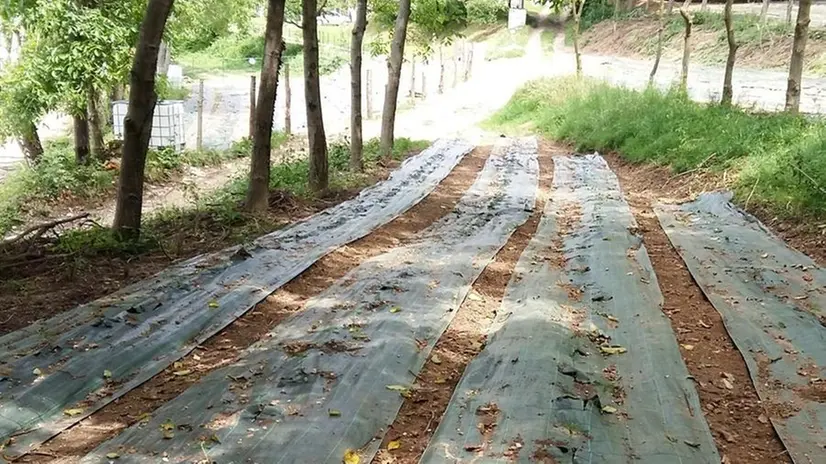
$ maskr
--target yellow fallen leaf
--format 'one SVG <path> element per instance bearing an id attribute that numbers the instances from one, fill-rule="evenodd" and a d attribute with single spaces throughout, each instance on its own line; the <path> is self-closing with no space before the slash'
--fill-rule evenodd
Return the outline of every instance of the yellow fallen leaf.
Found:
<path id="1" fill-rule="evenodd" d="M 694 349 L 694 345 L 688 344 L 682 344 L 681 347 L 685 349 L 687 351 L 691 351 Z"/>
<path id="2" fill-rule="evenodd" d="M 341 412 L 339 410 L 333 409 L 329 409 L 328 411 L 328 415 L 331 417 L 339 417 L 341 416 Z"/>
<path id="3" fill-rule="evenodd" d="M 151 420 L 151 414 L 149 413 L 143 413 L 137 418 L 138 422 L 140 422 L 144 423 L 149 421 L 150 418 Z"/>
<path id="4" fill-rule="evenodd" d="M 188 375 L 192 373 L 192 370 L 180 370 L 182 371 L 177 371 L 173 373 L 174 375 L 179 376 L 183 376 Z"/>
<path id="5" fill-rule="evenodd" d="M 400 385 L 385 385 L 388 390 L 399 392 L 398 393 L 404 397 L 409 398 L 410 396 L 410 389 L 407 387 Z"/>
<path id="6" fill-rule="evenodd" d="M 81 408 L 73 408 L 71 409 L 66 409 L 63 411 L 64 415 L 71 417 L 77 416 L 82 414 L 84 410 Z"/>
<path id="7" fill-rule="evenodd" d="M 38 368 L 34 368 L 32 372 L 34 376 L 35 375 L 38 376 L 42 375 L 42 373 L 40 369 Z"/>
<path id="8" fill-rule="evenodd" d="M 112 376 L 112 372 L 109 370 L 104 370 L 103 373 L 103 377 L 107 379 L 111 378 Z"/>
<path id="9" fill-rule="evenodd" d="M 347 450 L 344 455 L 343 460 L 343 464 L 360 464 L 360 457 L 355 450 Z"/>
<path id="10" fill-rule="evenodd" d="M 208 304 L 209 308 L 218 308 L 219 306 L 219 302 L 218 304 L 217 300 L 211 300 Z"/>
<path id="11" fill-rule="evenodd" d="M 175 435 L 173 431 L 169 430 L 168 431 L 164 431 L 163 436 L 164 439 L 170 439 L 174 438 Z"/>
<path id="12" fill-rule="evenodd" d="M 605 414 L 613 414 L 617 412 L 617 408 L 614 407 L 609 405 L 608 405 L 601 407 L 601 412 Z"/>
<path id="13" fill-rule="evenodd" d="M 121 456 L 117 453 L 114 452 L 106 454 L 106 458 L 111 459 L 117 459 Z"/>
<path id="14" fill-rule="evenodd" d="M 391 450 L 390 451 L 398 449 L 402 446 L 399 440 L 393 440 L 395 441 L 390 441 L 387 446 L 387 450 Z"/>
<path id="15" fill-rule="evenodd" d="M 601 345 L 600 350 L 603 354 L 609 355 L 622 354 L 627 352 L 627 349 L 623 347 L 617 346 L 602 346 Z"/>
<path id="16" fill-rule="evenodd" d="M 395 307 L 391 307 L 390 310 L 391 313 L 397 313 L 401 311 L 401 308 L 394 306 Z"/>
<path id="17" fill-rule="evenodd" d="M 175 424 L 170 420 L 168 420 L 162 424 L 161 425 L 161 429 L 165 431 L 170 431 L 174 430 L 175 426 Z"/>

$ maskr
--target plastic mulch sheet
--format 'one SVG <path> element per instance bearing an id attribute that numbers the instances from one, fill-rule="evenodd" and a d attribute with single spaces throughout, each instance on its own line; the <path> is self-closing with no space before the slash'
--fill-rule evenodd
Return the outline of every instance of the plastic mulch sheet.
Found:
<path id="1" fill-rule="evenodd" d="M 494 151 L 482 172 L 454 210 L 419 234 L 413 243 L 368 260 L 306 304 L 304 310 L 277 327 L 270 336 L 249 349 L 236 364 L 214 372 L 157 411 L 146 423 L 135 425 L 87 456 L 82 462 L 99 464 L 108 453 L 119 453 L 119 462 L 157 462 L 160 455 L 175 463 L 207 460 L 224 463 L 340 463 L 348 453 L 361 455 L 361 462 L 368 462 L 376 452 L 386 427 L 393 421 L 418 371 L 478 276 L 517 227 L 526 221 L 534 204 L 538 172 L 536 140 L 524 140 Z"/>
<path id="2" fill-rule="evenodd" d="M 538 230 L 519 260 L 485 349 L 469 364 L 421 463 L 469 462 L 640 463 L 717 463 L 721 462 L 668 319 L 661 312 L 662 297 L 648 254 L 634 230 L 636 223 L 613 174 L 601 156 L 593 155 L 577 157 L 556 157 L 553 192 Z"/>
<path id="3" fill-rule="evenodd" d="M 795 463 L 804 464 L 826 461 L 826 326 L 826 272 L 805 255 L 791 248 L 765 228 L 758 220 L 730 203 L 731 194 L 717 192 L 703 194 L 693 202 L 680 205 L 659 205 L 655 210 L 665 231 L 707 297 L 722 316 L 726 328 L 745 359 L 751 378 L 766 409 L 766 413 Z"/>
<path id="4" fill-rule="evenodd" d="M 260 238 L 249 244 L 194 258 L 112 295 L 0 338 L 0 443 L 6 444 L 3 454 L 9 458 L 19 456 L 144 382 L 185 355 L 198 345 L 225 327 L 275 290 L 302 272 L 323 256 L 387 223 L 417 203 L 433 190 L 472 148 L 468 143 L 457 140 L 441 140 L 418 155 L 407 160 L 385 181 L 365 190 L 357 197 L 290 227 Z"/>

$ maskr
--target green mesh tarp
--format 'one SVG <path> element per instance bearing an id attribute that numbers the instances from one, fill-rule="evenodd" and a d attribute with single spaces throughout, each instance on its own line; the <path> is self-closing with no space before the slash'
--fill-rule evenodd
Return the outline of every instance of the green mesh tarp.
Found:
<path id="1" fill-rule="evenodd" d="M 745 359 L 750 375 L 771 422 L 796 464 L 826 463 L 826 313 L 826 272 L 805 255 L 787 246 L 756 219 L 730 203 L 730 193 L 704 193 L 695 201 L 680 205 L 658 205 L 656 213 L 671 242 L 679 252 L 692 275 L 713 305 L 721 314 L 726 328 Z"/>
<path id="2" fill-rule="evenodd" d="M 466 369 L 447 410 L 422 459 L 421 463 L 492 463 L 496 462 L 545 463 L 697 463 L 718 464 L 720 459 L 668 320 L 661 311 L 662 297 L 650 261 L 640 238 L 634 233 L 635 221 L 622 195 L 616 178 L 600 156 L 556 157 L 553 190 L 537 232 L 519 260 L 485 349 Z"/>
<path id="3" fill-rule="evenodd" d="M 357 197 L 290 227 L 263 237 L 249 244 L 192 259 L 107 297 L 0 338 L 0 444 L 5 444 L 4 455 L 14 457 L 24 453 L 149 379 L 235 320 L 268 295 L 336 248 L 366 235 L 376 228 L 390 221 L 417 203 L 434 189 L 473 147 L 459 140 L 442 140 L 405 162 L 389 179 L 364 191 Z"/>
<path id="4" fill-rule="evenodd" d="M 204 462 L 233 463 L 341 463 L 348 449 L 361 454 L 361 462 L 369 462 L 377 450 L 387 426 L 392 423 L 417 373 L 476 279 L 514 230 L 528 219 L 534 204 L 538 169 L 535 140 L 525 140 L 494 150 L 481 174 L 453 211 L 418 235 L 415 242 L 366 261 L 306 305 L 303 311 L 278 326 L 267 339 L 251 347 L 236 364 L 216 371 L 160 409 L 147 422 L 133 426 L 86 457 L 84 463 L 103 463 L 108 452 L 120 454 L 119 463 L 158 462 L 161 457 L 172 463 Z"/>

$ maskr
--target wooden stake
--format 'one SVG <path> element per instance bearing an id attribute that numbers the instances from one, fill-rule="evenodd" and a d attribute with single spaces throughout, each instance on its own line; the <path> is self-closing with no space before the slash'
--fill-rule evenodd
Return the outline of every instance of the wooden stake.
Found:
<path id="1" fill-rule="evenodd" d="M 422 98 L 426 98 L 427 94 L 426 74 L 423 70 L 422 72 Z"/>
<path id="2" fill-rule="evenodd" d="M 372 96 L 372 72 L 369 68 L 366 71 L 366 82 L 365 86 L 366 96 L 365 94 L 366 102 L 365 101 L 367 119 L 373 119 Z"/>
<path id="3" fill-rule="evenodd" d="M 290 135 L 291 133 L 291 97 L 290 74 L 290 64 L 285 62 L 284 69 L 285 95 L 285 134 Z"/>
<path id="4" fill-rule="evenodd" d="M 255 129 L 255 123 L 256 101 L 256 76 L 252 74 L 250 85 L 250 102 L 249 125 L 249 137 L 251 141 L 254 137 Z"/>
<path id="5" fill-rule="evenodd" d="M 197 130 L 196 149 L 200 151 L 203 147 L 203 123 L 204 101 L 204 81 L 200 79 L 199 84 L 199 89 L 197 111 Z"/>

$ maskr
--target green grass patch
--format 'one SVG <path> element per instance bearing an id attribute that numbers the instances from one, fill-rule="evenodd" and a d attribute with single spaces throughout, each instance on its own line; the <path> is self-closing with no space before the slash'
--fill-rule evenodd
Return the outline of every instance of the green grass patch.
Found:
<path id="1" fill-rule="evenodd" d="M 554 30 L 550 29 L 546 29 L 541 32 L 540 38 L 541 40 L 542 49 L 545 55 L 549 56 L 553 54 L 554 48 L 554 43 L 556 35 Z"/>
<path id="2" fill-rule="evenodd" d="M 754 189 L 753 203 L 759 202 L 781 216 L 805 216 L 826 217 L 826 158 L 822 154 L 826 149 L 826 122 L 785 114 L 764 114 L 748 112 L 742 109 L 695 103 L 679 91 L 662 92 L 652 89 L 640 92 L 585 80 L 565 79 L 541 79 L 530 83 L 519 90 L 508 103 L 486 123 L 492 128 L 524 132 L 538 132 L 546 136 L 573 143 L 578 150 L 616 151 L 631 161 L 668 165 L 677 173 L 700 166 L 721 172 L 727 169 L 732 188 L 739 199 L 744 199 Z"/>
<path id="3" fill-rule="evenodd" d="M 502 29 L 493 34 L 487 41 L 488 47 L 485 59 L 489 61 L 498 59 L 515 58 L 525 56 L 527 43 L 534 29 L 527 27 L 523 27 L 514 31 L 506 29 Z"/>

